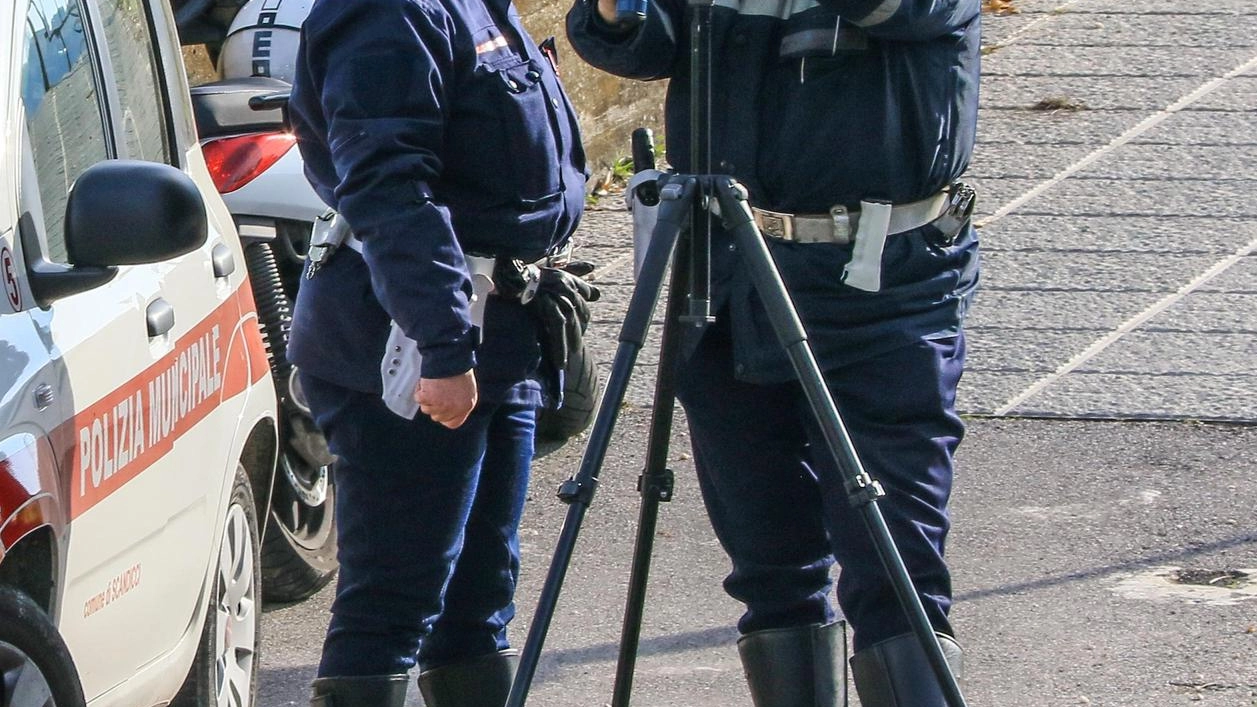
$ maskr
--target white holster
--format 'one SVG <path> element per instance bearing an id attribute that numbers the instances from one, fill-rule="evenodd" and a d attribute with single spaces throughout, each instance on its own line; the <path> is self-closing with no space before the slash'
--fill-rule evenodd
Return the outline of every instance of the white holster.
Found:
<path id="1" fill-rule="evenodd" d="M 387 407 L 396 414 L 406 419 L 414 419 L 419 410 L 419 406 L 414 397 L 421 375 L 422 359 L 417 342 L 407 336 L 396 322 L 392 322 L 384 355 L 381 362 L 382 398 Z M 467 255 L 465 257 L 472 283 L 473 294 L 470 305 L 471 320 L 483 336 L 484 314 L 487 297 L 494 289 L 492 277 L 496 263 L 495 258 Z"/>
<path id="2" fill-rule="evenodd" d="M 658 199 L 650 206 L 641 201 L 640 187 L 644 184 L 656 180 L 663 175 L 662 171 L 655 169 L 648 169 L 635 173 L 629 180 L 625 194 L 626 204 L 632 216 L 633 228 L 634 278 L 638 276 L 644 261 L 658 217 Z"/>

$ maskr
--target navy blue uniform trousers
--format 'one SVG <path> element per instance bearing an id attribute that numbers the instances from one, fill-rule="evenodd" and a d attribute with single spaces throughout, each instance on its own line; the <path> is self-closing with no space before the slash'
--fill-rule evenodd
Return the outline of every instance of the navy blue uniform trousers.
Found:
<path id="1" fill-rule="evenodd" d="M 505 629 L 515 613 L 513 597 L 519 571 L 518 525 L 524 505 L 534 445 L 536 406 L 535 382 L 523 382 L 507 392 L 503 402 L 481 402 L 462 426 L 451 431 L 419 412 L 414 420 L 405 420 L 386 409 L 378 394 L 354 391 L 304 373 L 301 379 L 316 419 L 338 459 L 334 471 L 340 566 L 337 591 L 318 673 L 319 677 L 402 674 L 418 663 L 423 670 L 509 648 Z"/>
<path id="2" fill-rule="evenodd" d="M 687 413 L 701 490 L 715 533 L 734 564 L 724 589 L 747 607 L 738 627 L 741 632 L 827 622 L 836 618 L 829 600 L 832 565 L 838 562 L 837 600 L 852 628 L 856 650 L 911 630 L 859 510 L 850 505 L 841 475 L 797 382 L 759 385 L 736 379 L 726 310 L 678 370 L 678 397 Z M 826 381 L 866 471 L 883 486 L 887 494 L 878 504 L 935 629 L 949 634 L 950 576 L 942 555 L 949 522 L 946 507 L 952 480 L 952 454 L 963 436 L 964 425 L 956 413 L 954 395 L 964 362 L 964 333 L 935 341 L 927 339 L 826 372 Z"/>

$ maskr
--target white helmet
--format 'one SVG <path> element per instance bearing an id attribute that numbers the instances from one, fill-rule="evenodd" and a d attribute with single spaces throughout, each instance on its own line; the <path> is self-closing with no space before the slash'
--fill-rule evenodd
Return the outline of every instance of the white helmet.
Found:
<path id="1" fill-rule="evenodd" d="M 218 63 L 218 73 L 223 79 L 257 76 L 271 77 L 292 83 L 301 25 L 310 11 L 314 0 L 249 0 L 238 12 L 232 22 L 223 43 Z"/>

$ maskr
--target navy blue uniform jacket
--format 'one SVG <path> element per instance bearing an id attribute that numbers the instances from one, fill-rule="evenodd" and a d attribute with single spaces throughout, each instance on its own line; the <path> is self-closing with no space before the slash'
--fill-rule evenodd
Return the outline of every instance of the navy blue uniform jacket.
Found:
<path id="1" fill-rule="evenodd" d="M 575 229 L 584 203 L 585 162 L 574 112 L 550 62 L 525 31 L 510 0 L 318 0 L 304 23 L 290 108 L 308 178 L 323 201 L 343 214 L 364 246 L 362 256 L 343 247 L 316 276 L 301 283 L 288 352 L 290 361 L 314 375 L 365 393 L 380 390 L 379 367 L 391 318 L 421 347 L 423 377 L 448 377 L 476 367 L 484 399 L 493 398 L 493 383 L 517 381 L 529 374 L 539 355 L 534 323 L 519 304 L 489 297 L 483 344 L 478 345 L 469 317 L 470 284 L 464 253 L 536 259 L 562 246 Z"/>
<path id="2" fill-rule="evenodd" d="M 968 165 L 975 137 L 979 70 L 979 0 L 717 0 L 712 12 L 713 84 L 711 171 L 734 176 L 748 188 L 753 205 L 788 213 L 823 214 L 836 204 L 856 208 L 861 200 L 905 203 L 932 196 L 957 179 Z M 929 226 L 886 240 L 882 291 L 868 294 L 840 283 L 843 266 L 850 259 L 851 245 L 769 242 L 822 365 L 829 369 L 921 339 L 956 335 L 977 278 L 976 239 L 968 229 L 954 247 L 941 244 L 938 231 Z M 579 54 L 592 65 L 621 76 L 646 80 L 670 78 L 666 106 L 667 158 L 680 172 L 690 172 L 690 23 L 686 0 L 651 0 L 647 21 L 629 34 L 610 29 L 597 17 L 594 0 L 579 0 L 568 15 L 568 35 Z M 727 241 L 713 241 L 713 299 L 731 313 L 738 377 L 755 382 L 788 380 L 792 372 L 738 258 Z"/>

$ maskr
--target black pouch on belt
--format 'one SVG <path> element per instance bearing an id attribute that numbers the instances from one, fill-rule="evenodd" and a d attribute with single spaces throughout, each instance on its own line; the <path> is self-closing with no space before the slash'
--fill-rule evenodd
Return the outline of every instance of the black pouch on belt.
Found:
<path id="1" fill-rule="evenodd" d="M 588 303 L 599 300 L 600 293 L 597 288 L 577 275 L 565 269 L 525 264 L 520 261 L 499 258 L 495 270 L 494 280 L 499 296 L 518 297 L 538 323 L 539 335 L 546 386 L 546 394 L 557 403 L 561 404 L 565 370 L 571 353 L 580 350 L 591 316 Z"/>
<path id="2" fill-rule="evenodd" d="M 940 245 L 948 246 L 953 245 L 961 232 L 971 220 L 976 204 L 976 191 L 972 186 L 962 182 L 957 182 L 948 187 L 947 191 L 949 195 L 946 209 L 932 224 L 939 232 L 943 239 Z"/>

